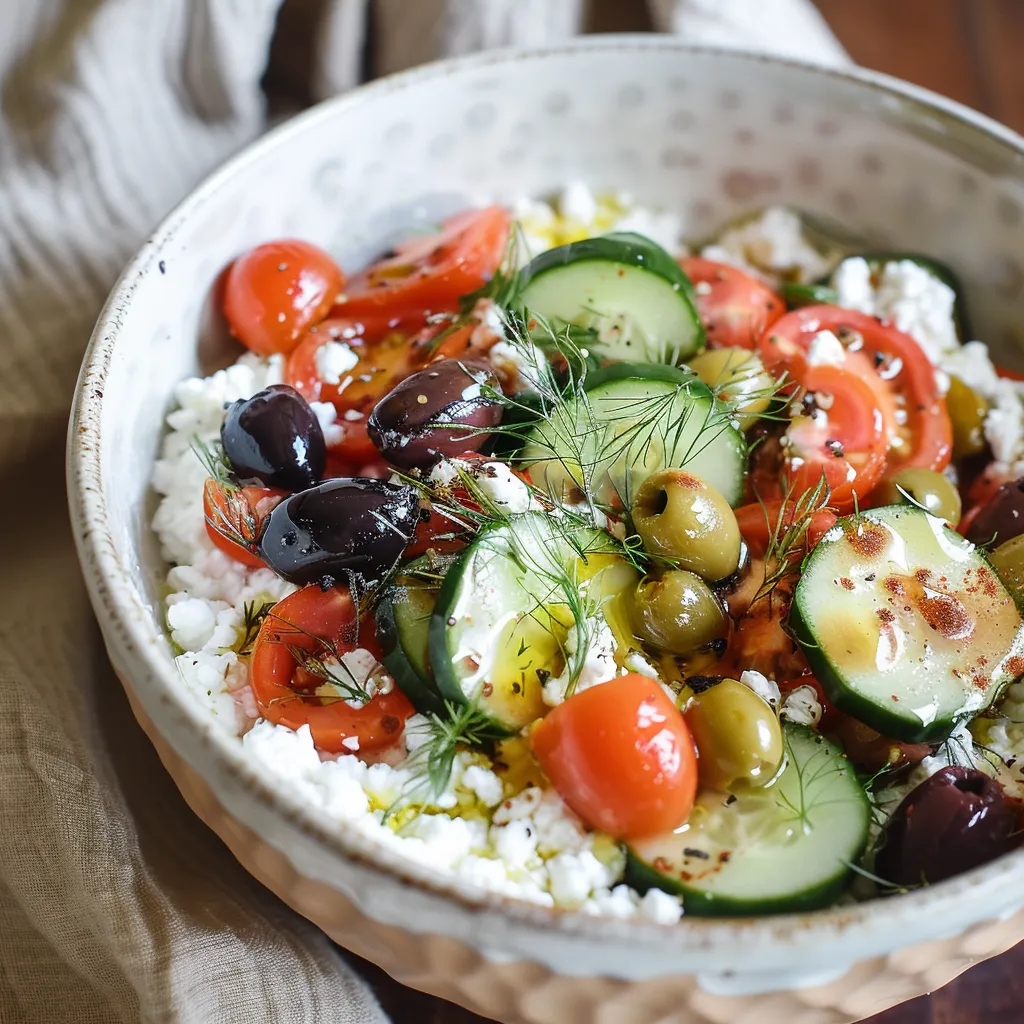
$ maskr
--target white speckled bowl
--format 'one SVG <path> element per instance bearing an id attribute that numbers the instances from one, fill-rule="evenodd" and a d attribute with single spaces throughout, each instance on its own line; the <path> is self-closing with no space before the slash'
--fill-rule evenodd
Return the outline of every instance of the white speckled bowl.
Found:
<path id="1" fill-rule="evenodd" d="M 964 968 L 1024 938 L 1024 850 L 949 882 L 904 897 L 810 914 L 751 920 L 686 920 L 674 929 L 557 913 L 489 894 L 407 863 L 317 817 L 288 793 L 271 788 L 182 688 L 163 632 L 159 584 L 165 571 L 150 533 L 148 481 L 173 383 L 198 369 L 204 305 L 219 270 L 242 249 L 274 236 L 297 235 L 325 244 L 349 267 L 381 248 L 395 228 L 475 200 L 547 193 L 578 177 L 598 189 L 627 188 L 643 203 L 678 208 L 698 235 L 742 210 L 768 202 L 791 203 L 844 222 L 876 242 L 929 252 L 950 262 L 963 276 L 978 332 L 1007 361 L 1022 345 L 1024 271 L 1017 256 L 1024 203 L 1024 139 L 975 113 L 910 86 L 864 71 L 828 71 L 784 61 L 690 48 L 668 37 L 602 37 L 545 53 L 502 53 L 431 66 L 374 84 L 312 110 L 254 144 L 198 189 L 167 219 L 122 275 L 98 323 L 82 371 L 69 435 L 70 503 L 83 567 L 110 654 L 145 728 L 190 804 L 258 878 L 342 943 L 402 980 L 505 1021 L 806 1024 L 853 1021 L 943 984 Z"/>

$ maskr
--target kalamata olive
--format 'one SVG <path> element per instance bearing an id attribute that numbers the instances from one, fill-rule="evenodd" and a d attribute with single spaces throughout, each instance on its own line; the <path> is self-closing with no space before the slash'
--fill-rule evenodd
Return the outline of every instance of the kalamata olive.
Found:
<path id="1" fill-rule="evenodd" d="M 946 766 L 912 790 L 898 807 L 886 827 L 884 844 L 876 859 L 875 873 L 887 881 L 900 886 L 935 883 L 976 867 L 1008 852 L 1018 845 L 1018 815 L 1005 796 L 1000 785 L 980 771 L 959 766 Z"/>
<path id="2" fill-rule="evenodd" d="M 913 466 L 901 469 L 880 484 L 872 494 L 873 504 L 905 504 L 916 503 L 930 513 L 954 525 L 959 522 L 961 515 L 961 498 L 956 488 L 945 475 L 924 467 Z"/>
<path id="3" fill-rule="evenodd" d="M 633 525 L 648 553 L 671 559 L 709 582 L 725 578 L 736 572 L 740 564 L 742 540 L 735 515 L 724 497 L 701 479 L 683 469 L 666 468 L 657 472 L 646 479 L 637 492 L 631 509 Z"/>
<path id="4" fill-rule="evenodd" d="M 994 542 L 998 545 L 1024 533 L 1024 477 L 1015 481 L 1002 485 L 982 508 L 972 522 L 966 534 L 967 538 L 975 543 L 989 543 Z"/>
<path id="5" fill-rule="evenodd" d="M 377 580 L 395 564 L 413 536 L 419 517 L 418 495 L 413 488 L 371 478 L 338 478 L 294 495 L 278 505 L 268 517 L 260 543 L 261 554 L 266 563 L 283 578 L 298 584 L 335 580 L 344 581 L 351 573 L 367 582 Z"/>
<path id="6" fill-rule="evenodd" d="M 648 642 L 666 651 L 679 654 L 687 654 L 727 635 L 729 622 L 724 608 L 704 581 L 691 572 L 682 569 L 668 571 L 660 578 L 647 577 L 638 584 L 634 596 L 634 617 L 637 635 Z"/>
<path id="7" fill-rule="evenodd" d="M 326 461 L 326 445 L 321 425 L 311 407 L 293 387 L 278 383 L 260 391 L 250 398 L 237 401 L 230 406 L 221 430 L 221 438 L 225 453 L 238 477 L 244 479 L 257 478 L 268 486 L 293 491 L 300 491 L 312 486 L 322 478 Z"/>
<path id="8" fill-rule="evenodd" d="M 370 438 L 385 459 L 398 467 L 429 469 L 445 457 L 453 457 L 482 448 L 487 435 L 481 430 L 498 425 L 502 415 L 501 405 L 484 394 L 485 388 L 500 391 L 497 379 L 489 369 L 453 360 L 441 360 L 412 375 L 396 387 L 377 404 L 370 415 L 367 426 Z"/>
<path id="9" fill-rule="evenodd" d="M 779 718 L 769 704 L 748 687 L 733 679 L 724 679 L 694 697 L 685 715 L 699 752 L 699 774 L 702 784 L 729 791 L 738 784 L 755 787 L 767 785 L 777 773 L 784 755 L 784 746 Z"/>

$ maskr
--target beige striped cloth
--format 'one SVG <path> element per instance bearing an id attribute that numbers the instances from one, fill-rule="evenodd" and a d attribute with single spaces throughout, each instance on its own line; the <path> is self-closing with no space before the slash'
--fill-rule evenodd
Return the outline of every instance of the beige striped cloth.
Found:
<path id="1" fill-rule="evenodd" d="M 248 878 L 217 840 L 190 815 L 135 723 L 107 664 L 77 568 L 66 516 L 62 466 L 66 417 L 79 362 L 97 312 L 120 268 L 163 214 L 208 171 L 264 129 L 267 114 L 262 79 L 275 88 L 274 106 L 283 110 L 355 86 L 365 71 L 388 72 L 437 56 L 504 44 L 542 44 L 573 35 L 592 14 L 580 0 L 376 0 L 303 0 L 155 0 L 0 0 L 0 480 L 0 855 L 0 1021 L 92 1024 L 142 1021 L 372 1024 L 386 1019 L 372 994 L 326 939 Z M 652 26 L 720 43 L 769 47 L 822 60 L 842 60 L 843 53 L 807 0 L 650 0 Z M 604 11 L 607 24 L 621 23 L 621 11 Z M 635 15 L 635 0 L 619 0 Z"/>

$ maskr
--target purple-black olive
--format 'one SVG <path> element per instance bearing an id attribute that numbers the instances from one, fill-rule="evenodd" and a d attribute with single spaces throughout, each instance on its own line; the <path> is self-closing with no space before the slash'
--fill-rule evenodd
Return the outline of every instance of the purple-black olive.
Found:
<path id="1" fill-rule="evenodd" d="M 909 793 L 895 811 L 886 828 L 884 845 L 876 858 L 875 872 L 885 880 L 899 886 L 919 885 L 923 882 L 935 883 L 971 869 L 1007 853 L 1018 845 L 1018 814 L 1005 796 L 1001 786 L 982 772 L 959 766 L 949 766 L 941 769 Z"/>
<path id="2" fill-rule="evenodd" d="M 256 478 L 268 486 L 296 492 L 310 488 L 322 478 L 326 462 L 326 445 L 321 425 L 311 407 L 295 389 L 278 383 L 260 391 L 250 398 L 234 402 L 229 408 L 221 430 L 222 445 L 236 475 L 243 480 Z"/>
<path id="3" fill-rule="evenodd" d="M 1024 533 L 1024 476 L 1016 481 L 1002 485 L 984 505 L 972 522 L 966 534 L 968 540 L 980 544 L 987 544 L 993 542 L 998 545 Z"/>
<path id="4" fill-rule="evenodd" d="M 465 452 L 479 450 L 486 439 L 485 428 L 496 426 L 501 421 L 502 411 L 500 404 L 482 393 L 487 389 L 500 390 L 497 380 L 489 369 L 462 363 L 457 360 L 441 360 L 412 375 L 396 387 L 375 406 L 368 420 L 368 432 L 371 440 L 386 460 L 398 467 L 428 469 L 445 457 L 457 457 Z"/>
<path id="5" fill-rule="evenodd" d="M 296 584 L 349 580 L 352 575 L 365 582 L 377 581 L 397 562 L 415 532 L 420 512 L 417 492 L 413 488 L 371 478 L 340 478 L 327 481 L 314 488 L 295 494 L 277 506 L 268 518 L 260 542 L 261 555 L 268 565 L 282 577 Z"/>

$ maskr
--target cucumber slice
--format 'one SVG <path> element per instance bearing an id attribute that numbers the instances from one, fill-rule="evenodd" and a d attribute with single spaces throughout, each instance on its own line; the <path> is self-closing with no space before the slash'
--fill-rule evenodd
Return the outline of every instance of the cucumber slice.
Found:
<path id="1" fill-rule="evenodd" d="M 1012 597 L 982 554 L 969 542 L 919 507 L 900 505 L 873 509 L 838 521 L 805 559 L 790 613 L 789 625 L 828 696 L 837 707 L 889 737 L 910 742 L 937 742 L 949 736 L 959 722 L 986 708 L 1012 680 L 1024 673 L 1024 627 Z"/>
<path id="2" fill-rule="evenodd" d="M 598 501 L 611 504 L 618 500 L 630 508 L 632 497 L 646 478 L 661 468 L 684 468 L 719 490 L 734 507 L 744 500 L 747 448 L 732 412 L 715 400 L 709 388 L 687 371 L 659 364 L 613 364 L 587 376 L 584 397 L 573 398 L 557 408 L 529 434 L 519 456 L 541 488 L 556 496 L 570 497 L 573 489 L 591 487 Z"/>
<path id="3" fill-rule="evenodd" d="M 960 281 L 952 269 L 942 262 L 921 254 L 910 252 L 866 251 L 846 258 L 861 258 L 868 263 L 873 280 L 880 275 L 886 264 L 907 261 L 914 263 L 945 284 L 954 292 L 953 318 L 958 339 L 962 343 L 973 338 L 965 299 Z M 823 286 L 831 282 L 821 282 Z M 834 280 L 835 270 L 830 281 Z"/>
<path id="4" fill-rule="evenodd" d="M 693 285 L 672 256 L 644 236 L 632 233 L 616 233 L 559 246 L 538 256 L 521 272 L 521 296 L 527 309 L 555 323 L 567 323 L 594 330 L 597 338 L 586 346 L 606 359 L 679 364 L 704 346 L 704 333 L 695 305 Z"/>
<path id="5" fill-rule="evenodd" d="M 564 671 L 566 642 L 575 619 L 564 588 L 589 579 L 588 604 L 598 605 L 605 596 L 603 571 L 614 568 L 615 586 L 623 586 L 621 548 L 610 536 L 598 530 L 570 530 L 544 513 L 527 513 L 483 530 L 448 572 L 429 625 L 429 660 L 440 692 L 447 700 L 474 704 L 489 717 L 495 730 L 511 735 L 544 714 L 543 681 Z M 639 574 L 634 571 L 627 576 L 634 586 Z"/>
<path id="6" fill-rule="evenodd" d="M 426 555 L 409 563 L 379 600 L 376 611 L 377 637 L 385 652 L 382 660 L 385 666 L 419 712 L 443 715 L 444 704 L 435 684 L 430 666 L 428 645 L 429 625 L 440 590 L 440 579 L 434 579 L 444 570 Z"/>
<path id="7" fill-rule="evenodd" d="M 626 881 L 641 892 L 654 887 L 682 896 L 686 915 L 749 915 L 810 910 L 831 904 L 846 886 L 852 869 L 866 847 L 870 817 L 869 800 L 853 768 L 839 747 L 808 727 L 785 722 L 783 729 L 786 757 L 785 769 L 771 786 L 761 789 L 744 789 L 729 797 L 718 791 L 701 791 L 686 825 L 671 833 L 629 844 Z"/>

